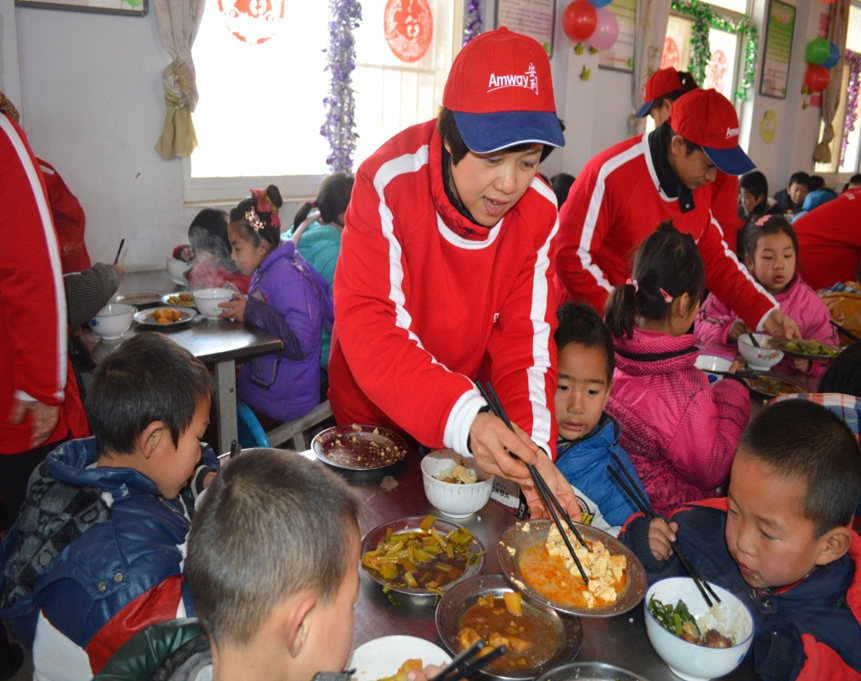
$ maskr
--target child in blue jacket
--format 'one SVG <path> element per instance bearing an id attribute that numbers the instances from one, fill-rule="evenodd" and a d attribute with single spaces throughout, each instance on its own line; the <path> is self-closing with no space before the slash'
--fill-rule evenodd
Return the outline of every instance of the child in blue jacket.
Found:
<path id="1" fill-rule="evenodd" d="M 555 335 L 558 352 L 558 376 L 555 400 L 555 413 L 559 434 L 556 462 L 558 468 L 572 485 L 581 504 L 584 520 L 592 518 L 592 524 L 615 534 L 637 507 L 618 485 L 607 470 L 608 465 L 619 467 L 613 460 L 614 453 L 645 495 L 642 484 L 628 456 L 619 444 L 620 424 L 603 411 L 611 392 L 615 359 L 613 342 L 609 330 L 600 317 L 590 306 L 582 303 L 568 303 L 557 310 L 559 325 Z"/>

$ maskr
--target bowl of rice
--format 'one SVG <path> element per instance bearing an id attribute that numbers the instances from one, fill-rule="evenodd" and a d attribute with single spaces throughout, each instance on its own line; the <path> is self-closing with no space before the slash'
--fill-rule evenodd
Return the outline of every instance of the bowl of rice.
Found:
<path id="1" fill-rule="evenodd" d="M 432 451 L 423 458 L 421 464 L 425 492 L 429 502 L 444 515 L 455 518 L 467 518 L 482 508 L 490 499 L 494 478 L 478 469 L 474 459 L 463 457 L 450 449 Z"/>

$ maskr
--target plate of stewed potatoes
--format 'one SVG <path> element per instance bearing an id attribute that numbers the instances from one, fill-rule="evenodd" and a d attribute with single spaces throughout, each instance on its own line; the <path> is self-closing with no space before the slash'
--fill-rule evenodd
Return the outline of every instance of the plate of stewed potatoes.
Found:
<path id="1" fill-rule="evenodd" d="M 196 311 L 192 309 L 173 306 L 163 306 L 138 312 L 134 317 L 134 321 L 145 326 L 166 329 L 186 324 L 194 319 L 196 315 Z"/>

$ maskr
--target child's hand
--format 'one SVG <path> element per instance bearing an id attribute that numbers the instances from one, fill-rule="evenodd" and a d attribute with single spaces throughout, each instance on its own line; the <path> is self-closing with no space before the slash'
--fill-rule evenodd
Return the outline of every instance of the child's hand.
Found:
<path id="1" fill-rule="evenodd" d="M 747 326 L 741 319 L 737 319 L 732 325 L 728 333 L 727 338 L 727 342 L 736 342 L 741 335 L 748 332 Z"/>
<path id="2" fill-rule="evenodd" d="M 810 373 L 812 366 L 812 361 L 808 359 L 797 357 L 792 357 L 792 363 L 795 369 L 801 372 L 806 373 Z"/>
<path id="3" fill-rule="evenodd" d="M 649 545 L 656 560 L 663 561 L 668 559 L 672 554 L 671 541 L 675 541 L 678 528 L 677 523 L 673 522 L 668 523 L 662 518 L 656 518 L 651 521 L 649 528 Z"/>
<path id="4" fill-rule="evenodd" d="M 247 301 L 247 296 L 237 293 L 232 300 L 219 304 L 219 306 L 224 311 L 219 314 L 219 318 L 228 318 L 243 321 L 244 317 L 244 311 Z"/>
<path id="5" fill-rule="evenodd" d="M 726 373 L 735 374 L 740 370 L 744 368 L 743 362 L 738 360 L 740 359 L 736 359 L 730 366 Z"/>
<path id="6" fill-rule="evenodd" d="M 420 671 L 411 671 L 407 673 L 407 677 L 408 681 L 427 681 L 437 675 L 441 671 L 442 667 L 432 665 L 428 665 Z"/>

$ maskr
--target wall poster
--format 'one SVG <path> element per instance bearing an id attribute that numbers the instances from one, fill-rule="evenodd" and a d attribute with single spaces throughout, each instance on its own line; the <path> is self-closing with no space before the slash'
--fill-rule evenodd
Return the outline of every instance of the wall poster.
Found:
<path id="1" fill-rule="evenodd" d="M 796 12 L 795 7 L 780 0 L 771 0 L 768 11 L 764 50 L 759 90 L 762 95 L 781 99 L 785 99 L 788 82 L 789 68 Z"/>
<path id="2" fill-rule="evenodd" d="M 552 57 L 553 43 L 553 34 L 555 19 L 555 0 L 496 0 L 496 27 L 505 26 L 513 31 L 527 35 L 535 39 L 543 46 L 549 57 Z"/>

